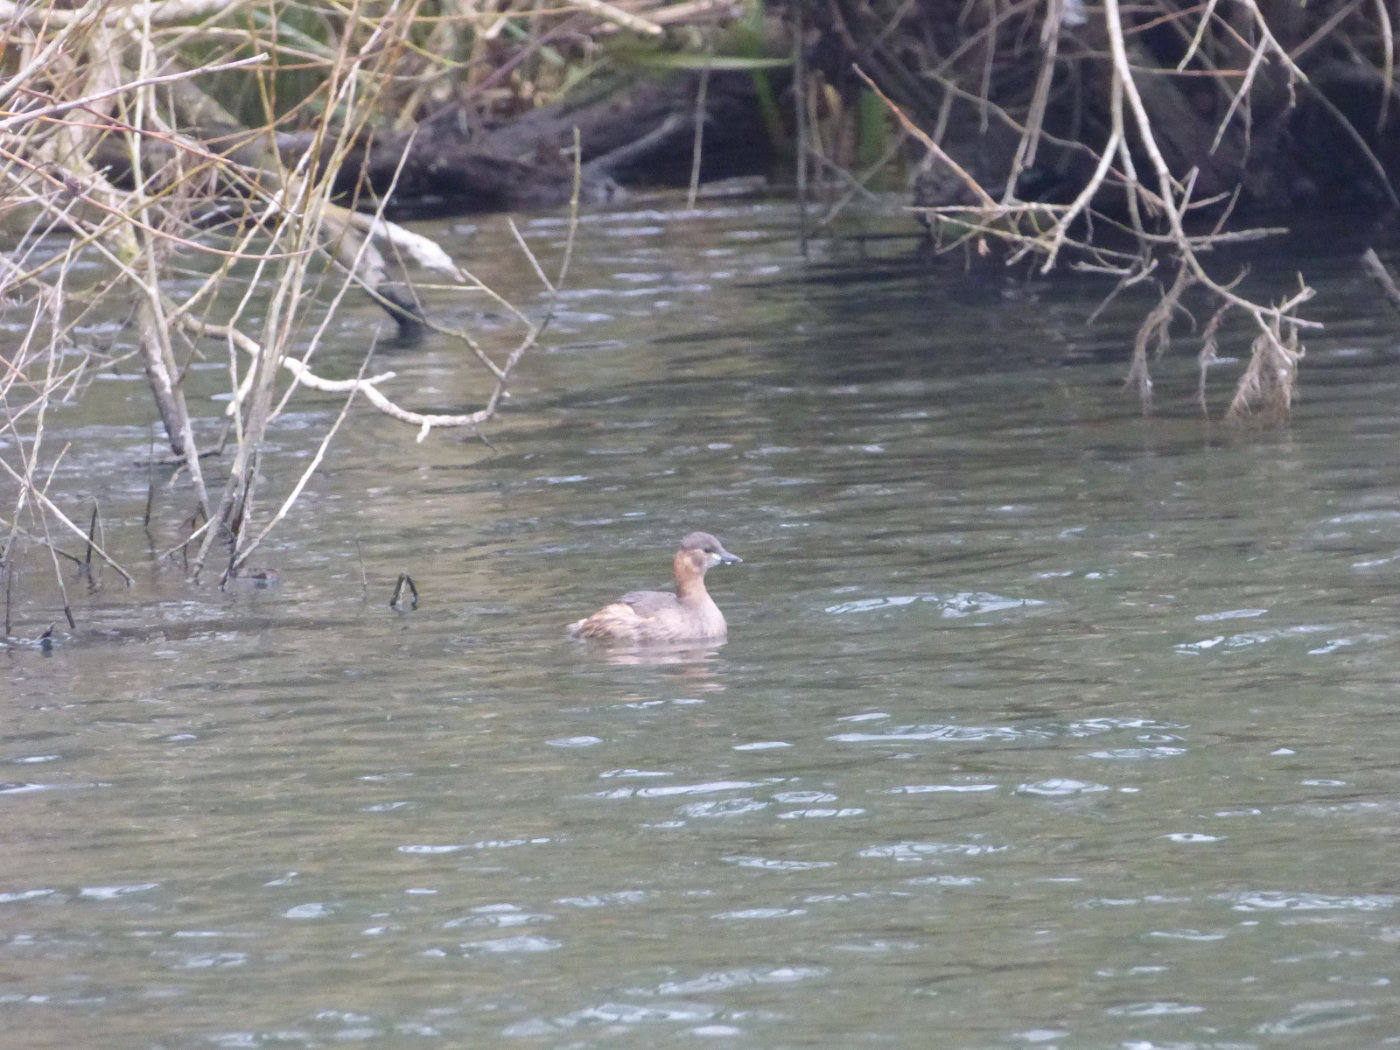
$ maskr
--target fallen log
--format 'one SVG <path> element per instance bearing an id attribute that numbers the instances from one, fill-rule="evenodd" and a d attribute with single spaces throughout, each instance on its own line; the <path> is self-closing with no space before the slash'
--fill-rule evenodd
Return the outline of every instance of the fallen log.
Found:
<path id="1" fill-rule="evenodd" d="M 588 96 L 542 107 L 495 127 L 477 128 L 467 101 L 454 102 L 431 114 L 413 132 L 374 136 L 349 154 L 337 177 L 337 190 L 367 203 L 392 190 L 391 214 L 458 213 L 555 207 L 567 202 L 573 190 L 573 146 L 577 132 L 583 177 L 580 194 L 584 203 L 601 204 L 620 196 L 624 186 L 683 185 L 691 176 L 697 121 L 702 123 L 700 177 L 705 181 L 765 171 L 773 154 L 760 111 L 751 73 L 711 72 L 700 107 L 702 74 L 686 72 L 659 79 L 638 77 Z M 286 137 L 281 147 L 289 158 L 307 146 L 295 137 Z"/>

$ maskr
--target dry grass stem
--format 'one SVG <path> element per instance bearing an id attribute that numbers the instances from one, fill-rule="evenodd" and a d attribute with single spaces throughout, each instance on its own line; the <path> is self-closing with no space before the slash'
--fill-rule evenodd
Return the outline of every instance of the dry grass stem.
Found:
<path id="1" fill-rule="evenodd" d="M 78 536 L 90 582 L 94 560 L 133 580 L 105 547 L 118 536 L 93 512 L 85 530 L 66 509 L 98 494 L 64 491 L 70 480 L 42 444 L 47 415 L 78 400 L 98 371 L 134 355 L 141 363 L 165 441 L 179 465 L 170 491 L 188 501 L 184 538 L 174 548 L 197 576 L 217 547 L 227 551 L 225 576 L 241 567 L 304 494 L 352 405 L 360 402 L 415 430 L 419 442 L 439 428 L 479 429 L 499 411 L 514 369 L 548 322 L 560 284 L 525 247 L 549 302 L 542 320 L 529 317 L 472 275 L 445 247 L 376 213 L 363 214 L 341 198 L 336 175 L 363 141 L 454 65 L 422 40 L 422 25 L 441 43 L 474 39 L 510 9 L 418 22 L 423 0 L 282 12 L 261 22 L 262 0 L 156 0 L 124 4 L 91 0 L 73 9 L 0 0 L 12 60 L 0 83 L 0 218 L 14 242 L 0 261 L 0 307 L 29 310 L 33 319 L 18 347 L 0 353 L 0 479 L 13 494 L 0 537 L 9 625 L 24 548 L 47 548 L 66 615 L 75 616 L 59 566 L 71 562 L 49 534 Z M 459 341 L 484 379 L 481 402 L 466 412 L 411 411 L 389 388 L 396 372 L 372 369 L 372 349 L 352 377 L 328 375 L 316 362 L 346 296 L 365 295 L 401 324 Z M 266 440 L 289 405 L 324 395 L 340 397 L 309 464 L 285 482 L 269 467 Z M 441 294 L 486 296 L 513 316 L 518 329 L 494 347 L 429 319 L 424 303 Z M 630 3 L 572 3 L 571 13 L 652 34 L 660 30 Z M 92 346 L 92 322 L 119 300 L 129 311 L 131 340 L 98 353 Z M 195 411 L 219 393 L 216 374 L 191 368 L 210 352 L 221 356 L 227 399 L 223 419 Z M 144 524 L 149 528 L 165 492 L 156 482 L 153 456 Z M 75 447 L 87 462 L 101 462 L 112 450 Z M 576 190 L 565 265 L 576 227 Z M 436 284 L 414 284 L 414 273 L 429 273 Z M 263 513 L 263 486 L 276 490 Z"/>

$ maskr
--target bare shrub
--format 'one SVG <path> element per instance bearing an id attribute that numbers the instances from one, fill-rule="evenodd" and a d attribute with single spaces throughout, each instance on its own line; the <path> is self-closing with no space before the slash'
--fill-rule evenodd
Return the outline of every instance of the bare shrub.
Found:
<path id="1" fill-rule="evenodd" d="M 88 356 L 75 351 L 72 333 L 97 302 L 130 303 L 133 338 L 165 437 L 193 504 L 189 531 L 177 549 L 195 576 L 215 557 L 223 580 L 237 571 L 297 499 L 354 399 L 414 428 L 420 441 L 436 428 L 478 428 L 498 410 L 513 369 L 549 320 L 513 309 L 433 241 L 334 199 L 331 184 L 347 153 L 389 106 L 402 106 L 446 70 L 440 55 L 423 50 L 420 0 L 309 9 L 253 0 L 164 0 L 120 5 L 91 1 L 77 8 L 0 2 L 13 61 L 0 89 L 0 226 L 8 243 L 0 262 L 0 305 L 33 315 L 22 345 L 0 350 L 0 471 L 14 494 L 1 553 L 10 594 L 18 549 L 25 541 L 45 545 L 53 557 L 103 562 L 130 579 L 88 529 L 80 527 L 50 484 L 59 451 L 44 444 L 44 422 L 56 398 L 77 396 L 90 374 Z M 480 408 L 460 414 L 429 414 L 403 408 L 390 371 L 373 372 L 370 348 L 356 375 L 325 376 L 315 362 L 334 312 L 347 295 L 369 295 L 406 328 L 425 326 L 461 342 L 484 379 Z M 274 481 L 282 496 L 262 507 L 260 472 L 268 427 L 307 389 L 338 395 L 345 404 L 301 477 Z M 464 294 L 481 296 L 514 315 L 517 331 L 502 345 L 483 346 L 468 333 L 435 326 L 423 316 L 410 271 Z M 184 378 L 191 360 L 213 351 L 227 358 L 228 404 L 220 438 L 190 411 Z M 532 256 L 529 261 L 550 293 L 563 273 L 552 279 Z M 64 535 L 86 554 L 63 553 Z M 205 458 L 215 445 L 226 452 L 218 461 Z"/>

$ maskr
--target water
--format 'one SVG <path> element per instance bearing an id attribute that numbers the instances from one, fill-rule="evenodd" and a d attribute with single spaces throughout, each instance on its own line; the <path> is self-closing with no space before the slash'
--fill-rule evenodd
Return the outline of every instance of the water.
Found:
<path id="1" fill-rule="evenodd" d="M 107 377 L 93 385 L 101 416 L 56 413 L 46 448 L 73 441 L 58 476 L 103 504 L 109 542 L 138 577 L 136 587 L 71 585 L 79 630 L 7 652 L 0 805 L 0 1013 L 4 1047 L 711 1046 L 1351 1048 L 1399 1044 L 1395 666 L 1400 404 L 1395 332 L 1341 255 L 1308 262 L 1329 332 L 1310 341 L 1302 400 L 1288 429 L 1237 433 L 1198 420 L 1188 358 L 1159 365 L 1156 416 L 1145 419 L 1119 385 L 1140 301 L 1081 325 L 1103 290 L 1076 282 L 932 275 L 887 259 L 798 265 L 784 208 L 738 205 L 707 214 L 642 209 L 589 222 L 552 337 L 524 365 L 512 405 L 485 445 L 446 433 L 417 446 L 408 430 L 358 411 L 295 512 L 261 554 L 283 582 L 222 593 L 149 556 L 178 539 L 179 489 L 159 493 L 153 542 L 143 536 L 148 411 L 140 383 Z M 746 559 L 710 575 L 733 635 L 725 646 L 651 654 L 591 648 L 564 638 L 561 625 L 624 590 L 661 583 L 678 536 L 699 526 Z M 454 348 L 386 349 L 414 405 L 451 411 L 481 394 Z M 308 397 L 275 431 L 269 487 L 283 493 L 340 405 Z M 535 295 L 500 225 L 483 223 L 469 248 L 502 292 Z M 23 575 L 19 630 L 36 637 L 59 608 L 39 562 Z M 324 371 L 355 371 L 373 310 L 350 314 Z M 506 322 L 444 293 L 433 309 L 489 330 Z M 415 612 L 386 607 L 397 573 L 411 572 L 423 598 Z M 525 228 L 543 254 L 558 244 L 560 223 L 540 218 Z M 1239 365 L 1224 365 L 1209 388 L 1218 413 Z"/>

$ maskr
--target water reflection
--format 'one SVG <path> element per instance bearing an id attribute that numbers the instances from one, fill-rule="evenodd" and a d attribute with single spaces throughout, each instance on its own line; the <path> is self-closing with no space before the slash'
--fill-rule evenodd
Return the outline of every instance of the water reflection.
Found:
<path id="1" fill-rule="evenodd" d="M 577 642 L 579 650 L 589 658 L 597 659 L 616 666 L 661 667 L 678 669 L 685 680 L 712 685 L 717 688 L 723 688 L 707 665 L 718 658 L 723 641 L 711 642 L 701 646 L 690 644 L 663 644 L 631 645 L 615 643 Z"/>

